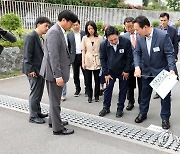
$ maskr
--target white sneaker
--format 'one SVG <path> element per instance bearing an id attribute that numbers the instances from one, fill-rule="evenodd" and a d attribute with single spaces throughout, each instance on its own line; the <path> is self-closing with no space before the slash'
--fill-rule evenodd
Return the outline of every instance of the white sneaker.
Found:
<path id="1" fill-rule="evenodd" d="M 61 99 L 61 101 L 66 101 L 66 97 L 64 96 L 62 96 Z"/>

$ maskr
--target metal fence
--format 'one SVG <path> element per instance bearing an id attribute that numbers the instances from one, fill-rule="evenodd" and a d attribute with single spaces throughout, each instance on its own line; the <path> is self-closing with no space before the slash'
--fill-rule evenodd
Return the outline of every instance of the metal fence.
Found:
<path id="1" fill-rule="evenodd" d="M 93 7 L 85 6 L 78 6 L 68 5 L 54 4 L 46 3 L 34 2 L 14 1 L 10 0 L 12 1 L 1 1 L 0 6 L 0 16 L 7 13 L 11 13 L 18 14 L 22 20 L 22 21 L 24 28 L 30 29 L 34 28 L 34 23 L 37 17 L 41 16 L 45 16 L 49 18 L 53 22 L 57 21 L 57 17 L 60 11 L 67 9 L 67 10 L 71 10 L 76 14 L 77 14 L 81 22 L 82 28 L 88 20 L 92 20 L 96 22 L 101 21 L 104 23 L 109 23 L 112 25 L 118 24 L 122 24 L 125 17 L 130 16 L 135 17 L 139 15 L 143 15 L 147 16 L 150 20 L 151 21 L 158 20 L 159 18 L 159 13 L 160 15 L 161 11 L 137 10 L 135 9 L 131 9 L 109 8 Z M 174 23 L 179 18 L 179 14 L 180 12 L 169 12 L 170 14 L 171 19 Z"/>

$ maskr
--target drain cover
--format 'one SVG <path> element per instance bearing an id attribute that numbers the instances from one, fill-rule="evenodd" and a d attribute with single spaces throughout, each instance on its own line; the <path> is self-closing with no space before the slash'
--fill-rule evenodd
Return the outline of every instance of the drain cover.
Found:
<path id="1" fill-rule="evenodd" d="M 62 119 L 69 121 L 71 124 L 80 127 L 94 131 L 100 133 L 108 135 L 133 142 L 159 150 L 171 153 L 179 153 L 180 149 L 180 137 L 175 136 L 169 131 L 164 131 L 160 133 L 149 130 L 129 124 L 109 119 L 80 112 L 68 109 L 63 108 L 61 114 Z M 3 107 L 27 113 L 29 113 L 29 108 L 28 101 L 26 100 L 16 98 L 8 96 L 2 95 L 0 95 L 0 106 Z M 41 104 L 43 114 L 44 113 L 48 113 L 48 110 L 49 106 L 44 104 Z"/>

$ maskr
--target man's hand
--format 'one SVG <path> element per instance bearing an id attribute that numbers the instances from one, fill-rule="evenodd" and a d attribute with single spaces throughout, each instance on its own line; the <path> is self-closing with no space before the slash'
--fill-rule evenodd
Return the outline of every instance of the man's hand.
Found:
<path id="1" fill-rule="evenodd" d="M 106 84 L 109 84 L 111 78 L 113 81 L 113 77 L 112 79 L 111 75 L 107 75 L 109 76 L 105 76 L 105 80 Z"/>
<path id="2" fill-rule="evenodd" d="M 37 77 L 36 73 L 34 72 L 32 72 L 27 75 L 30 77 Z"/>
<path id="3" fill-rule="evenodd" d="M 64 81 L 62 77 L 58 78 L 56 78 L 56 82 L 57 86 L 63 87 L 64 85 Z"/>
<path id="4" fill-rule="evenodd" d="M 129 73 L 124 72 L 122 73 L 123 79 L 123 80 L 127 80 L 129 76 Z"/>
<path id="5" fill-rule="evenodd" d="M 82 67 L 85 71 L 86 68 L 85 63 L 82 62 Z"/>
<path id="6" fill-rule="evenodd" d="M 176 73 L 172 70 L 170 70 L 170 74 L 174 74 Z"/>
<path id="7" fill-rule="evenodd" d="M 141 70 L 139 66 L 135 67 L 135 69 L 134 76 L 137 77 L 141 77 Z"/>

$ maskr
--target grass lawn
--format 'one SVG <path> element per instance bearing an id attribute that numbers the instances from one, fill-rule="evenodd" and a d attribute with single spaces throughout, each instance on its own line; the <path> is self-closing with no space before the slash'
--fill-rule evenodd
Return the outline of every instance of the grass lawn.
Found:
<path id="1" fill-rule="evenodd" d="M 0 74 L 0 79 L 8 78 L 22 75 L 22 72 L 20 71 L 16 71 L 18 72 L 10 73 Z"/>

